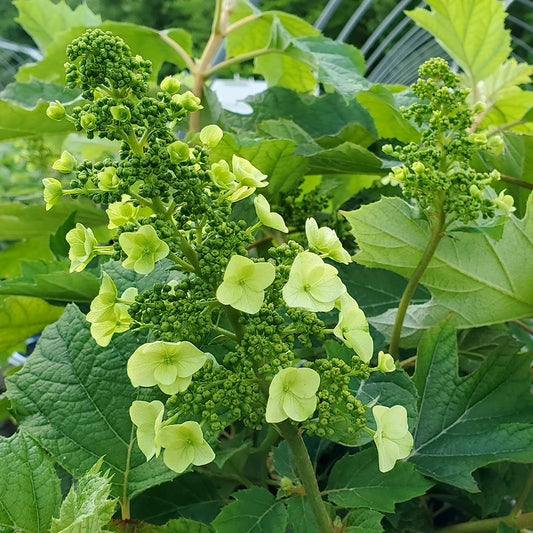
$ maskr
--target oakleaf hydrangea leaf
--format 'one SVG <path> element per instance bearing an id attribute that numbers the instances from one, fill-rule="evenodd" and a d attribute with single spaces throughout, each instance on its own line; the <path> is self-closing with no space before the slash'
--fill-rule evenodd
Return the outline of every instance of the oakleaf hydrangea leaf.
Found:
<path id="1" fill-rule="evenodd" d="M 50 522 L 61 502 L 60 481 L 56 473 L 53 461 L 47 453 L 31 438 L 20 431 L 9 438 L 0 438 L 0 532 L 24 531 L 36 533 L 48 533 Z"/>
<path id="2" fill-rule="evenodd" d="M 99 473 L 103 460 L 99 460 L 90 471 L 78 479 L 76 485 L 72 486 L 61 506 L 58 519 L 54 518 L 49 533 L 99 533 L 103 531 L 103 527 L 110 521 L 114 513 L 117 501 L 110 498 L 111 484 L 108 473 Z"/>
<path id="3" fill-rule="evenodd" d="M 423 473 L 441 481 L 475 492 L 478 487 L 471 475 L 472 471 L 482 466 L 499 461 L 533 462 L 533 401 L 530 391 L 530 355 L 497 353 L 486 359 L 478 369 L 465 377 L 458 377 L 456 331 L 448 321 L 428 331 L 424 336 L 419 347 L 416 372 L 414 378 L 419 395 L 419 414 L 414 436 L 414 447 L 409 460 Z"/>
<path id="4" fill-rule="evenodd" d="M 113 338 L 108 347 L 99 347 L 92 338 L 85 316 L 73 305 L 69 305 L 58 322 L 46 328 L 32 356 L 19 372 L 7 380 L 8 393 L 18 421 L 25 432 L 34 438 L 70 473 L 78 478 L 88 471 L 100 457 L 104 457 L 103 469 L 109 469 L 112 476 L 113 495 L 122 497 L 124 492 L 130 497 L 150 487 L 171 479 L 176 475 L 163 464 L 161 457 L 148 462 L 135 442 L 135 428 L 127 411 L 134 400 L 152 401 L 157 398 L 152 390 L 133 388 L 126 373 L 127 359 L 144 336 L 137 340 L 129 331 Z"/>

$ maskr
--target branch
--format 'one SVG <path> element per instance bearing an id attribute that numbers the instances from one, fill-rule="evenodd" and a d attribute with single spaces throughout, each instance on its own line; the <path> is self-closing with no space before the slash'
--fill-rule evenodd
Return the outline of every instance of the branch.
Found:
<path id="1" fill-rule="evenodd" d="M 177 52 L 184 61 L 186 65 L 190 72 L 194 72 L 193 71 L 195 67 L 195 63 L 189 54 L 175 41 L 168 36 L 164 31 L 159 32 L 162 39 Z"/>

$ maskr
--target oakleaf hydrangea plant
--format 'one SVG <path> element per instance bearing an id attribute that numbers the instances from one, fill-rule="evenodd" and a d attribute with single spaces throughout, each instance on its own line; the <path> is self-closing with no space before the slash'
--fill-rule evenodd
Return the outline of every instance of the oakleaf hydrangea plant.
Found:
<path id="1" fill-rule="evenodd" d="M 364 313 L 349 294 L 332 262 L 347 263 L 352 260 L 334 231 L 309 218 L 305 227 L 309 249 L 289 240 L 269 249 L 267 257 L 250 257 L 247 249 L 261 225 L 285 233 L 289 230 L 281 215 L 271 211 L 267 198 L 255 192 L 268 186 L 268 177 L 244 158 L 234 155 L 230 161 L 213 159 L 212 150 L 224 136 L 219 126 L 209 125 L 187 143 L 177 138 L 173 130 L 180 119 L 200 108 L 200 101 L 190 93 L 180 93 L 180 84 L 174 77 L 164 79 L 154 97 L 148 95 L 149 62 L 133 54 L 120 37 L 92 28 L 68 46 L 67 81 L 70 88 L 79 87 L 86 102 L 67 113 L 52 102 L 48 116 L 70 121 L 90 139 L 96 136 L 121 142 L 118 158 L 79 162 L 65 151 L 53 167 L 72 176 L 70 189 L 62 190 L 54 180 L 44 180 L 47 207 L 52 209 L 61 195 L 86 196 L 96 203 L 106 206 L 113 242 L 99 244 L 91 229 L 78 224 L 66 237 L 70 247 L 71 270 L 81 272 L 96 255 L 111 257 L 142 276 L 150 273 L 156 265 L 179 272 L 177 281 L 156 285 L 138 294 L 132 287 L 120 295 L 110 276 L 103 274 L 101 288 L 87 315 L 93 338 L 103 347 L 124 330 L 150 330 L 151 340 L 133 350 L 125 368 L 133 387 L 157 387 L 168 400 L 134 401 L 129 412 L 137 431 L 137 444 L 149 461 L 162 452 L 164 463 L 177 473 L 213 462 L 222 430 L 235 423 L 255 431 L 270 423 L 293 450 L 296 465 L 320 531 L 332 531 L 332 521 L 324 506 L 302 437 L 304 433 L 356 446 L 360 431 L 366 427 L 365 407 L 348 389 L 352 378 L 366 379 L 372 371 L 394 372 L 394 363 L 381 353 L 377 367 L 369 368 L 374 346 Z M 399 407 L 387 416 L 376 410 L 378 426 L 375 438 L 383 471 L 408 455 L 412 445 L 404 412 Z M 306 360 L 297 356 L 296 347 L 311 347 L 328 337 L 352 350 L 347 360 L 321 353 Z M 258 220 L 254 225 L 232 217 L 233 206 L 252 194 Z M 317 313 L 329 312 L 338 325 L 329 328 Z"/>

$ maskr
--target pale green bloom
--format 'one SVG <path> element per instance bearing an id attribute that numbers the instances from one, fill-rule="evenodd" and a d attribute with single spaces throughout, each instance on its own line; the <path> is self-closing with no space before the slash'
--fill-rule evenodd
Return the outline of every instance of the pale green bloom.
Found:
<path id="1" fill-rule="evenodd" d="M 338 271 L 335 267 L 327 264 L 316 254 L 309 252 L 302 252 L 297 256 L 292 265 L 287 283 L 283 288 L 283 299 L 289 307 L 298 307 L 315 312 L 326 312 L 332 310 L 336 300 L 347 290 L 337 275 Z"/>
<path id="2" fill-rule="evenodd" d="M 352 261 L 350 255 L 343 247 L 338 237 L 334 231 L 327 227 L 318 228 L 317 223 L 314 218 L 308 218 L 306 221 L 305 229 L 307 239 L 311 248 L 320 253 L 322 257 L 328 257 L 338 262 L 346 264 L 350 263 Z"/>
<path id="3" fill-rule="evenodd" d="M 515 211 L 516 209 L 514 206 L 514 198 L 510 195 L 505 194 L 505 191 L 501 191 L 497 197 L 493 201 L 495 206 L 506 213 L 509 214 Z"/>
<path id="4" fill-rule="evenodd" d="M 167 244 L 159 238 L 154 228 L 148 225 L 144 225 L 135 232 L 129 232 L 121 233 L 119 237 L 119 242 L 122 249 L 128 256 L 122 263 L 122 266 L 127 269 L 133 269 L 140 274 L 147 274 L 153 270 L 155 262 L 160 260 L 167 256 L 169 252 L 169 248 Z"/>
<path id="5" fill-rule="evenodd" d="M 43 178 L 42 182 L 44 186 L 43 196 L 46 203 L 46 210 L 49 210 L 60 201 L 63 195 L 62 185 L 57 179 L 51 178 Z"/>
<path id="6" fill-rule="evenodd" d="M 151 402 L 141 401 L 134 401 L 129 409 L 130 417 L 134 425 L 137 426 L 137 442 L 140 449 L 146 457 L 148 462 L 154 455 L 158 457 L 160 453 L 161 447 L 158 441 L 158 434 L 162 426 L 162 420 L 164 412 L 164 406 L 162 402 L 155 400 Z"/>
<path id="7" fill-rule="evenodd" d="M 378 356 L 378 362 L 377 369 L 384 373 L 393 372 L 397 369 L 396 368 L 393 357 L 388 353 L 384 353 L 383 351 L 379 351 Z"/>
<path id="8" fill-rule="evenodd" d="M 168 93 L 168 94 L 173 95 L 177 93 L 180 89 L 181 85 L 179 80 L 172 76 L 166 76 L 162 81 L 160 85 L 161 90 Z"/>
<path id="9" fill-rule="evenodd" d="M 64 106 L 57 100 L 50 103 L 46 111 L 48 117 L 54 120 L 60 120 L 65 116 L 66 112 Z"/>
<path id="10" fill-rule="evenodd" d="M 222 189 L 232 190 L 236 189 L 237 185 L 234 174 L 230 171 L 228 163 L 224 160 L 220 160 L 218 163 L 213 163 L 208 173 L 211 179 L 216 186 Z"/>
<path id="11" fill-rule="evenodd" d="M 207 358 L 206 354 L 187 341 L 172 343 L 160 341 L 140 345 L 130 357 L 127 364 L 127 373 L 134 387 L 150 387 L 156 385 L 166 394 L 170 395 L 185 391 L 191 382 L 193 374 L 203 366 Z"/>
<path id="12" fill-rule="evenodd" d="M 200 425 L 196 422 L 192 421 L 188 421 L 181 424 L 165 426 L 159 431 L 157 439 L 160 444 L 164 449 L 163 456 L 163 460 L 167 467 L 178 473 L 185 471 L 188 466 L 192 464 L 198 466 L 210 463 L 214 460 L 215 454 L 209 445 L 205 440 Z"/>
<path id="13" fill-rule="evenodd" d="M 124 105 L 115 105 L 110 108 L 111 114 L 115 120 L 122 122 L 129 121 L 131 117 L 131 112 L 129 108 Z"/>
<path id="14" fill-rule="evenodd" d="M 217 146 L 223 136 L 223 131 L 219 126 L 215 125 L 208 125 L 203 128 L 200 132 L 200 139 L 203 144 L 209 148 L 213 148 Z"/>
<path id="15" fill-rule="evenodd" d="M 376 422 L 377 427 L 374 439 L 378 452 L 379 466 L 380 472 L 385 472 L 389 471 L 393 468 L 396 461 L 407 457 L 411 451 L 413 446 L 413 438 L 408 429 L 407 412 L 403 406 L 397 405 L 391 408 L 377 405 L 373 407 L 372 412 Z"/>
<path id="16" fill-rule="evenodd" d="M 236 202 L 245 198 L 249 196 L 255 192 L 255 188 L 252 187 L 242 186 L 238 188 L 229 196 L 229 200 L 232 202 Z"/>
<path id="17" fill-rule="evenodd" d="M 353 349 L 364 362 L 369 362 L 372 357 L 373 351 L 373 340 L 369 333 L 369 326 L 363 311 L 359 307 L 356 301 L 346 293 L 340 296 L 338 303 L 340 308 L 339 317 L 339 322 L 332 332 L 349 347 Z"/>
<path id="18" fill-rule="evenodd" d="M 232 169 L 237 181 L 243 186 L 254 188 L 266 187 L 269 183 L 264 181 L 267 177 L 266 175 L 262 173 L 247 160 L 234 154 L 232 158 Z"/>
<path id="19" fill-rule="evenodd" d="M 320 376 L 315 370 L 308 368 L 285 368 L 277 373 L 274 377 L 269 388 L 269 395 L 266 410 L 266 421 L 269 423 L 277 423 L 289 418 L 295 421 L 302 421 L 311 417 L 316 409 L 317 401 L 316 393 L 320 384 Z"/>
<path id="20" fill-rule="evenodd" d="M 63 151 L 60 158 L 55 161 L 52 166 L 53 169 L 63 173 L 69 173 L 73 171 L 77 166 L 77 162 L 73 155 L 67 151 Z"/>
<path id="21" fill-rule="evenodd" d="M 109 192 L 117 189 L 120 183 L 118 176 L 114 167 L 107 167 L 97 174 L 98 186 L 100 190 Z"/>
<path id="22" fill-rule="evenodd" d="M 174 94 L 171 100 L 181 105 L 186 111 L 194 112 L 204 108 L 201 104 L 201 99 L 197 97 L 190 91 L 186 91 L 185 93 L 181 94 Z"/>
<path id="23" fill-rule="evenodd" d="M 268 227 L 287 233 L 288 229 L 281 215 L 270 211 L 270 205 L 263 195 L 259 194 L 254 199 L 254 204 L 257 216 L 262 224 Z"/>
<path id="24" fill-rule="evenodd" d="M 179 140 L 177 140 L 167 146 L 167 150 L 170 156 L 171 163 L 178 164 L 190 158 L 190 151 L 189 146 L 185 143 Z"/>
<path id="25" fill-rule="evenodd" d="M 96 248 L 98 243 L 91 229 L 84 227 L 81 223 L 77 223 L 75 228 L 71 229 L 66 235 L 66 239 L 70 246 L 69 253 L 69 258 L 71 262 L 70 272 L 79 272 L 83 270 L 96 254 Z"/>
<path id="26" fill-rule="evenodd" d="M 128 313 L 128 305 L 133 303 L 138 292 L 136 288 L 128 288 L 122 295 L 119 303 L 116 286 L 111 278 L 104 272 L 101 286 L 98 294 L 91 303 L 90 310 L 86 317 L 87 321 L 91 323 L 91 335 L 100 346 L 107 346 L 109 343 L 114 333 L 120 333 L 128 330 L 131 322 L 131 318 Z"/>
<path id="27" fill-rule="evenodd" d="M 114 229 L 119 226 L 138 221 L 140 206 L 135 206 L 132 202 L 122 201 L 111 203 L 106 211 L 109 219 L 108 229 Z M 123 196 L 123 201 L 125 197 L 128 198 L 127 196 Z"/>
<path id="28" fill-rule="evenodd" d="M 233 255 L 228 264 L 225 271 L 223 281 L 217 290 L 216 295 L 218 301 L 225 305 L 229 305 L 234 308 L 247 313 L 253 314 L 257 313 L 260 309 L 264 299 L 264 290 L 274 281 L 275 275 L 275 267 L 270 263 L 263 262 L 259 263 L 255 263 L 250 259 L 237 255 Z"/>

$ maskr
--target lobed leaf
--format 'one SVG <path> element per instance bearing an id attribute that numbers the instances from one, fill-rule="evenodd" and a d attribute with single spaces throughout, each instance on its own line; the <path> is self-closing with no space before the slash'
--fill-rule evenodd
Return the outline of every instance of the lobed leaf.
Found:
<path id="1" fill-rule="evenodd" d="M 477 485 L 470 473 L 477 468 L 499 461 L 533 462 L 533 401 L 530 390 L 530 371 L 531 356 L 500 353 L 491 355 L 477 370 L 465 377 L 459 377 L 458 370 L 456 333 L 450 319 L 426 332 L 419 346 L 416 370 L 413 379 L 419 394 L 419 413 L 414 438 L 414 447 L 409 460 L 423 473 L 436 479 L 470 491 L 477 491 Z"/>

